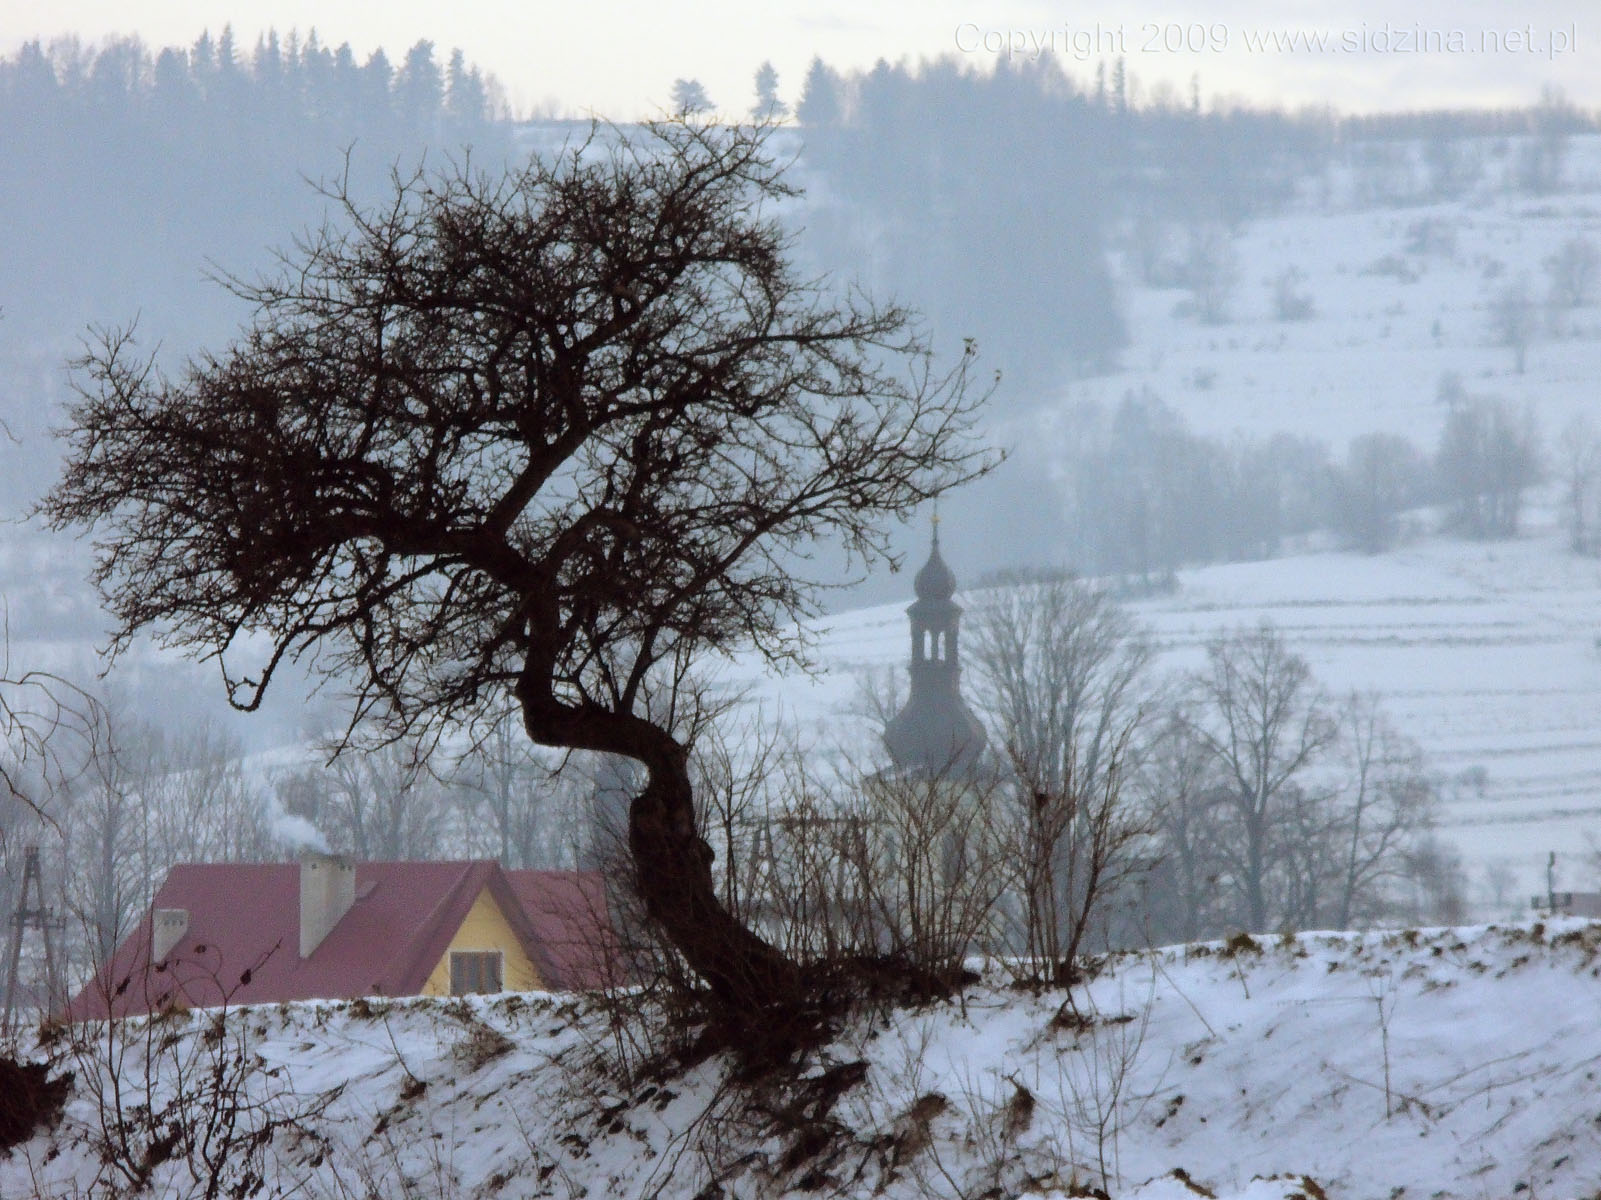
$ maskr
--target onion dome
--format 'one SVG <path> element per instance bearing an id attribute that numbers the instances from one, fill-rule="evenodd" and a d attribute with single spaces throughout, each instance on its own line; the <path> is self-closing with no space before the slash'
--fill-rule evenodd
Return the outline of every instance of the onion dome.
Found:
<path id="1" fill-rule="evenodd" d="M 914 588 L 917 599 L 925 601 L 950 601 L 958 587 L 955 576 L 940 554 L 936 529 L 933 539 L 930 557 L 914 577 Z"/>

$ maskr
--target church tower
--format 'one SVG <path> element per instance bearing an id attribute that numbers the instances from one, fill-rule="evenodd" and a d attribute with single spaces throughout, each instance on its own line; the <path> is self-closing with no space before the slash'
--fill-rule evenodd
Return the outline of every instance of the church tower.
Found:
<path id="1" fill-rule="evenodd" d="M 957 579 L 940 554 L 936 516 L 930 556 L 914 579 L 916 599 L 907 609 L 911 630 L 910 692 L 906 704 L 889 723 L 883 736 L 894 764 L 900 769 L 938 775 L 962 773 L 973 768 L 987 741 L 983 727 L 962 700 L 959 689 L 958 627 L 962 609 L 953 601 Z"/>

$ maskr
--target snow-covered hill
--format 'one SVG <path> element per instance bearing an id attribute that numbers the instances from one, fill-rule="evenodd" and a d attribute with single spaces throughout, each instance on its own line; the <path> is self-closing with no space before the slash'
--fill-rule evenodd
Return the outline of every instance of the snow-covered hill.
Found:
<path id="1" fill-rule="evenodd" d="M 1027 440 L 1048 460 L 1068 458 L 1072 407 L 1087 400 L 1111 406 L 1127 391 L 1149 386 L 1200 432 L 1220 437 L 1284 432 L 1326 439 L 1337 457 L 1353 435 L 1379 430 L 1401 433 L 1432 451 L 1446 412 L 1435 396 L 1442 373 L 1457 372 L 1471 395 L 1498 394 L 1535 412 L 1549 443 L 1573 414 L 1601 415 L 1601 298 L 1549 315 L 1543 307 L 1547 262 L 1576 236 L 1601 242 L 1601 136 L 1573 137 L 1562 188 L 1537 198 L 1512 186 L 1518 141 L 1486 138 L 1470 145 L 1485 169 L 1462 197 L 1444 203 L 1378 203 L 1350 164 L 1302 181 L 1301 198 L 1286 211 L 1229 227 L 1239 274 L 1223 323 L 1207 324 L 1186 310 L 1184 289 L 1146 286 L 1134 277 L 1132 229 L 1121 229 L 1114 254 L 1131 340 L 1116 371 L 1068 383 L 1031 406 L 1018 403 L 999 441 Z M 1180 572 L 1178 591 L 1132 606 L 1160 640 L 1164 667 L 1193 665 L 1207 636 L 1271 618 L 1332 691 L 1374 690 L 1450 784 L 1443 833 L 1467 858 L 1480 916 L 1503 918 L 1546 887 L 1545 856 L 1558 851 L 1557 888 L 1593 888 L 1587 838 L 1601 831 L 1601 564 L 1568 554 L 1548 504 L 1531 504 L 1527 535 L 1509 543 L 1467 543 L 1422 533 L 1380 558 L 1317 551 Z M 13 530 L 0 545 L 14 661 L 87 680 L 94 675 L 84 633 L 104 626 L 81 582 L 84 556 L 38 530 Z M 733 672 L 761 699 L 808 724 L 842 719 L 858 668 L 902 663 L 908 642 L 899 604 L 836 615 L 819 624 L 821 680 L 771 679 L 747 662 Z M 213 668 L 178 665 L 141 645 L 123 659 L 112 681 L 130 695 L 149 695 L 164 720 L 193 721 L 213 714 L 259 749 L 302 737 L 304 685 L 286 677 L 271 694 L 275 710 L 244 720 L 226 712 Z M 1488 314 L 1496 293 L 1522 276 L 1541 305 L 1541 325 L 1521 374 L 1508 347 L 1497 345 Z M 1397 196 L 1421 194 L 1421 146 L 1402 142 L 1351 147 L 1351 162 L 1385 149 Z M 1274 310 L 1275 281 L 1292 268 L 1312 306 L 1304 320 L 1279 320 Z M 959 495 L 945 509 L 950 545 L 978 539 L 1003 547 L 1006 531 L 967 528 Z M 54 379 L 55 350 L 30 364 L 28 381 Z M 1175 220 L 1166 253 L 1181 256 L 1187 231 Z M 956 571 L 971 585 L 972 565 L 953 554 Z"/>
<path id="2" fill-rule="evenodd" d="M 146 1051 L 162 1073 L 153 1108 L 162 1117 L 203 1126 L 211 1064 L 250 1063 L 238 1125 L 233 1160 L 263 1118 L 306 1114 L 301 1129 L 283 1128 L 260 1159 L 268 1185 L 312 1197 L 780 1197 L 1058 1197 L 1092 1185 L 1129 1200 L 1412 1197 L 1594 1197 L 1601 1174 L 1601 1023 L 1601 925 L 1570 922 L 1215 943 L 1120 957 L 1073 996 L 1014 991 L 995 970 L 956 1002 L 855 1022 L 786 1089 L 734 1083 L 722 1058 L 655 1071 L 635 1028 L 615 1025 L 590 1001 L 535 994 L 481 1000 L 326 1003 L 195 1014 L 126 1029 L 129 1052 L 119 1060 L 123 1112 L 138 1125 Z M 104 1038 L 75 1058 L 57 1043 L 57 1064 L 77 1072 L 63 1124 L 0 1162 L 0 1196 L 88 1195 L 93 1177 L 143 1160 L 149 1137 L 111 1146 L 104 1137 L 113 1097 Z M 181 1148 L 151 1173 L 154 1195 L 195 1196 Z"/>
<path id="3" fill-rule="evenodd" d="M 1129 391 L 1150 388 L 1198 431 L 1213 436 L 1292 434 L 1324 440 L 1338 459 L 1351 437 L 1378 431 L 1401 434 L 1432 454 L 1447 412 L 1436 393 L 1442 375 L 1455 372 L 1467 394 L 1500 396 L 1534 415 L 1551 452 L 1562 429 L 1576 414 L 1601 419 L 1601 293 L 1577 308 L 1546 311 L 1547 264 L 1574 237 L 1601 243 L 1601 136 L 1574 137 L 1562 191 L 1534 198 L 1510 184 L 1517 146 L 1494 138 L 1473 144 L 1484 170 L 1473 188 L 1449 203 L 1378 203 L 1362 193 L 1355 166 L 1304 181 L 1302 198 L 1284 214 L 1243 221 L 1228 233 L 1238 267 L 1224 322 L 1208 325 L 1187 309 L 1186 290 L 1147 286 L 1134 277 L 1132 249 L 1116 258 L 1129 318 L 1130 343 L 1117 370 L 1071 383 L 1011 419 L 999 437 L 1063 461 L 1070 459 L 1076 405 L 1114 406 Z M 1206 638 L 1218 632 L 1271 619 L 1331 691 L 1377 691 L 1403 732 L 1418 740 L 1448 787 L 1442 834 L 1463 853 L 1483 918 L 1506 917 L 1546 888 L 1546 856 L 1556 850 L 1558 889 L 1599 887 L 1587 839 L 1601 836 L 1601 562 L 1568 553 L 1547 493 L 1535 497 L 1519 540 L 1477 543 L 1436 536 L 1433 514 L 1414 513 L 1412 535 L 1394 552 L 1376 557 L 1304 549 L 1270 561 L 1221 565 L 1180 572 L 1178 591 L 1131 606 L 1159 639 L 1167 668 L 1195 666 Z M 903 663 L 908 643 L 901 605 L 838 614 L 818 624 L 820 680 L 765 679 L 753 665 L 735 673 L 755 682 L 755 696 L 812 727 L 844 717 L 859 670 Z M 1490 311 L 1496 295 L 1521 278 L 1542 316 L 1522 372 L 1491 326 Z M 945 508 L 948 543 L 1003 546 L 1007 530 L 967 530 L 959 494 Z M 1279 320 L 1274 307 L 1275 282 L 1292 268 L 1312 308 L 1304 320 Z M 1398 195 L 1418 193 L 1419 146 L 1384 146 Z M 1186 230 L 1177 224 L 1166 231 L 1168 256 L 1183 256 Z M 966 585 L 974 581 L 959 555 L 951 561 Z"/>
<path id="4" fill-rule="evenodd" d="M 1070 384 L 1040 405 L 1046 416 L 1086 399 L 1114 405 L 1128 390 L 1150 387 L 1203 433 L 1269 435 L 1281 431 L 1326 439 L 1338 454 L 1355 435 L 1375 431 L 1402 434 L 1432 451 L 1444 414 L 1435 392 L 1442 373 L 1454 372 L 1470 393 L 1493 393 L 1534 409 L 1550 435 L 1577 411 L 1596 415 L 1601 356 L 1601 293 L 1579 307 L 1546 311 L 1549 264 L 1574 237 L 1601 241 L 1601 135 L 1573 138 L 1565 186 L 1553 195 L 1531 196 L 1508 183 L 1507 167 L 1515 149 L 1492 139 L 1473 144 L 1485 170 L 1475 187 L 1449 202 L 1380 204 L 1357 195 L 1338 169 L 1302 183 L 1305 195 L 1289 212 L 1241 222 L 1230 234 L 1235 278 L 1222 322 L 1208 324 L 1185 310 L 1187 290 L 1142 285 L 1127 258 L 1118 259 L 1131 339 L 1117 370 Z M 1492 324 L 1491 307 L 1498 294 L 1521 280 L 1540 315 L 1522 372 Z M 1290 269 L 1299 273 L 1294 290 L 1311 303 L 1305 319 L 1280 320 L 1276 304 L 1276 282 Z M 1189 231 L 1178 225 L 1169 231 L 1167 254 L 1182 257 Z"/>

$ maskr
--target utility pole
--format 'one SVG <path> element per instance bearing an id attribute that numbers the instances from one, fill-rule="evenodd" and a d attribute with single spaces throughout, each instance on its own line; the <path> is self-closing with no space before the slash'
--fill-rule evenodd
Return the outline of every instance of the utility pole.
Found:
<path id="1" fill-rule="evenodd" d="M 22 946 L 25 931 L 30 927 L 38 929 L 42 938 L 46 968 L 46 984 L 45 1009 L 52 1007 L 59 997 L 59 981 L 52 937 L 52 931 L 64 927 L 65 921 L 44 904 L 38 845 L 29 845 L 24 848 L 24 870 L 17 908 L 10 918 L 11 928 L 3 1012 L 0 1016 L 0 1036 L 9 1035 L 16 1006 Z"/>

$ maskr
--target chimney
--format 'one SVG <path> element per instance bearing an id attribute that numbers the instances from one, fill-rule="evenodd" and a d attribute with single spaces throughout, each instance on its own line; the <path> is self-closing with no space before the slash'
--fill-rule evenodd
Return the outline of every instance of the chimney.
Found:
<path id="1" fill-rule="evenodd" d="M 189 925 L 189 913 L 184 908 L 154 909 L 152 916 L 152 930 L 151 963 L 156 964 L 163 962 L 186 933 Z"/>
<path id="2" fill-rule="evenodd" d="M 309 957 L 351 907 L 355 898 L 354 865 L 345 857 L 309 851 L 302 855 L 300 862 L 300 933 L 299 948 L 301 958 Z"/>

